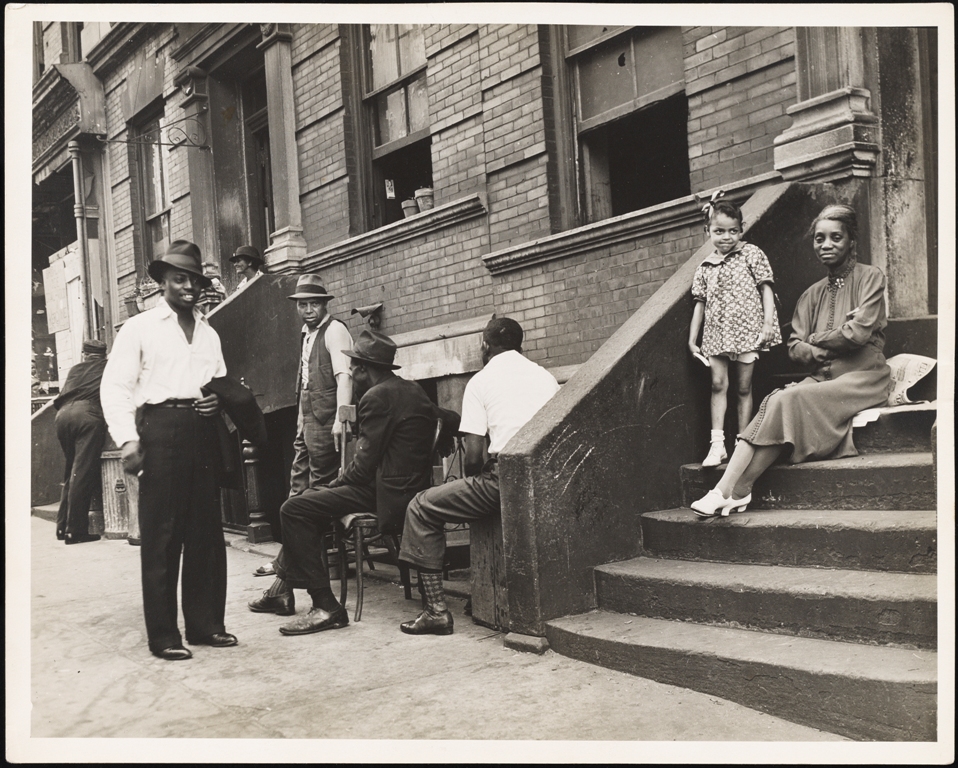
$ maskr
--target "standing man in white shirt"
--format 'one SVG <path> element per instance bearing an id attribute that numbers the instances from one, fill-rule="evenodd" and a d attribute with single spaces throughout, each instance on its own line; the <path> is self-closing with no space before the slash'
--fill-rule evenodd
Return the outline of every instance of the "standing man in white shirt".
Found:
<path id="1" fill-rule="evenodd" d="M 448 635 L 453 633 L 453 617 L 446 607 L 442 582 L 442 568 L 445 551 L 445 523 L 464 523 L 501 513 L 497 458 L 508 442 L 560 388 L 553 375 L 521 354 L 523 332 L 519 324 L 511 318 L 493 318 L 484 330 L 481 345 L 484 368 L 469 381 L 464 391 L 460 432 L 464 433 L 466 477 L 422 491 L 408 505 L 399 558 L 417 568 L 425 599 L 425 608 L 416 619 L 400 624 L 403 633 Z M 489 459 L 483 462 L 486 434 L 489 438 Z"/>
<path id="2" fill-rule="evenodd" d="M 143 600 L 149 647 L 154 655 L 167 660 L 189 659 L 193 654 L 183 646 L 177 622 L 177 585 L 181 551 L 183 560 L 182 601 L 187 643 L 220 647 L 237 645 L 236 637 L 225 632 L 226 556 L 220 517 L 217 475 L 218 441 L 215 419 L 222 406 L 216 394 L 204 395 L 200 387 L 227 373 L 219 337 L 196 306 L 201 289 L 211 284 L 203 274 L 199 248 L 189 241 L 177 240 L 147 268 L 150 276 L 161 285 L 162 299 L 155 308 L 127 320 L 117 336 L 101 382 L 100 394 L 104 416 L 127 472 L 139 475 L 139 512 Z"/>

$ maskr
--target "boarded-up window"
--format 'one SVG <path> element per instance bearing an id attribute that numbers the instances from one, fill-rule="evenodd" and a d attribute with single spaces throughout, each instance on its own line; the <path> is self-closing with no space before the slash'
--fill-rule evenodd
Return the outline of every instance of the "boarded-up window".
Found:
<path id="1" fill-rule="evenodd" d="M 658 204 L 690 193 L 687 135 L 687 101 L 684 91 L 684 64 L 681 31 L 679 27 L 654 27 L 630 28 L 583 26 L 566 28 L 566 58 L 573 72 L 576 130 L 582 162 L 584 208 L 588 221 L 596 221 Z"/>

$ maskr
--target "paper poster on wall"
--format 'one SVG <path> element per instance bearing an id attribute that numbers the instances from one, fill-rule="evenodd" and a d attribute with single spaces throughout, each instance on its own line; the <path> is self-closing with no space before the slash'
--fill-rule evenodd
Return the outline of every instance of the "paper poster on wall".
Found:
<path id="1" fill-rule="evenodd" d="M 69 313 L 67 302 L 66 282 L 63 262 L 59 261 L 43 270 L 43 276 L 48 330 L 49 334 L 68 330 L 70 326 Z"/>

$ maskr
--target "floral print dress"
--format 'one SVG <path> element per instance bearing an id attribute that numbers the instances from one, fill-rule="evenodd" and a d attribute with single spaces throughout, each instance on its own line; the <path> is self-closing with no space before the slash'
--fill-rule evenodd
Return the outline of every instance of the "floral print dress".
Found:
<path id="1" fill-rule="evenodd" d="M 774 282 L 772 270 L 764 251 L 752 244 L 743 242 L 724 256 L 715 251 L 698 266 L 693 279 L 692 294 L 694 299 L 705 303 L 704 327 L 701 351 L 704 356 L 719 356 L 758 351 L 757 341 L 764 323 L 764 313 L 760 289 L 761 284 Z M 775 334 L 768 347 L 782 343 L 777 312 L 773 309 L 773 323 Z"/>

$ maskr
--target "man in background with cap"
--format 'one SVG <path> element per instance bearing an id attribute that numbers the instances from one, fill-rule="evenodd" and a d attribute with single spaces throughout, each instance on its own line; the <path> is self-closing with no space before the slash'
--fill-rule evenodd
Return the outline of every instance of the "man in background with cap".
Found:
<path id="1" fill-rule="evenodd" d="M 187 642 L 224 648 L 238 643 L 234 636 L 225 632 L 226 568 L 225 544 L 221 525 L 217 477 L 218 439 L 215 418 L 222 408 L 218 396 L 200 391 L 211 379 L 227 374 L 219 337 L 196 306 L 201 289 L 210 285 L 202 270 L 199 247 L 187 241 L 177 240 L 147 270 L 161 287 L 162 299 L 155 308 L 128 319 L 117 335 L 101 384 L 101 402 L 111 436 L 120 448 L 125 471 L 139 476 L 139 512 L 143 601 L 149 646 L 152 654 L 167 660 L 189 659 L 193 654 L 183 646 L 177 623 L 177 584 L 181 552 L 183 561 L 182 600 Z"/>
<path id="2" fill-rule="evenodd" d="M 235 273 L 241 278 L 233 292 L 238 292 L 245 288 L 252 279 L 263 272 L 264 259 L 253 245 L 242 245 L 228 258 L 234 267 Z"/>
<path id="3" fill-rule="evenodd" d="M 497 456 L 510 440 L 560 388 L 553 374 L 521 354 L 523 331 L 514 319 L 493 317 L 484 329 L 481 350 L 484 367 L 469 380 L 464 391 L 460 432 L 464 433 L 466 477 L 424 491 L 416 496 L 408 506 L 399 558 L 418 570 L 426 606 L 417 618 L 400 624 L 404 634 L 453 634 L 453 619 L 445 604 L 442 576 L 445 542 L 445 523 L 466 523 L 501 513 Z M 487 434 L 489 438 L 488 460 L 484 461 Z"/>
<path id="4" fill-rule="evenodd" d="M 71 368 L 60 394 L 53 402 L 56 409 L 55 427 L 66 461 L 63 489 L 57 519 L 56 536 L 68 545 L 99 540 L 100 536 L 90 534 L 88 514 L 91 500 L 101 483 L 100 458 L 107 431 L 100 402 L 100 384 L 107 361 L 105 344 L 102 340 L 83 340 L 80 363 Z"/>
<path id="5" fill-rule="evenodd" d="M 323 560 L 323 536 L 334 522 L 350 514 L 376 512 L 380 532 L 400 530 L 406 504 L 415 493 L 428 486 L 431 479 L 431 457 L 438 417 L 447 415 L 431 402 L 420 384 L 395 376 L 396 345 L 387 335 L 364 329 L 351 350 L 345 350 L 357 389 L 364 392 L 358 405 L 358 435 L 355 454 L 342 476 L 325 487 L 307 490 L 287 500 L 280 509 L 284 536 L 283 557 L 276 562 L 277 581 L 260 599 L 250 604 L 251 611 L 294 614 L 293 589 L 306 589 L 312 600 L 312 610 L 280 628 L 284 635 L 300 635 L 345 627 L 349 623 L 346 609 L 338 603 L 330 587 L 329 575 Z"/>

